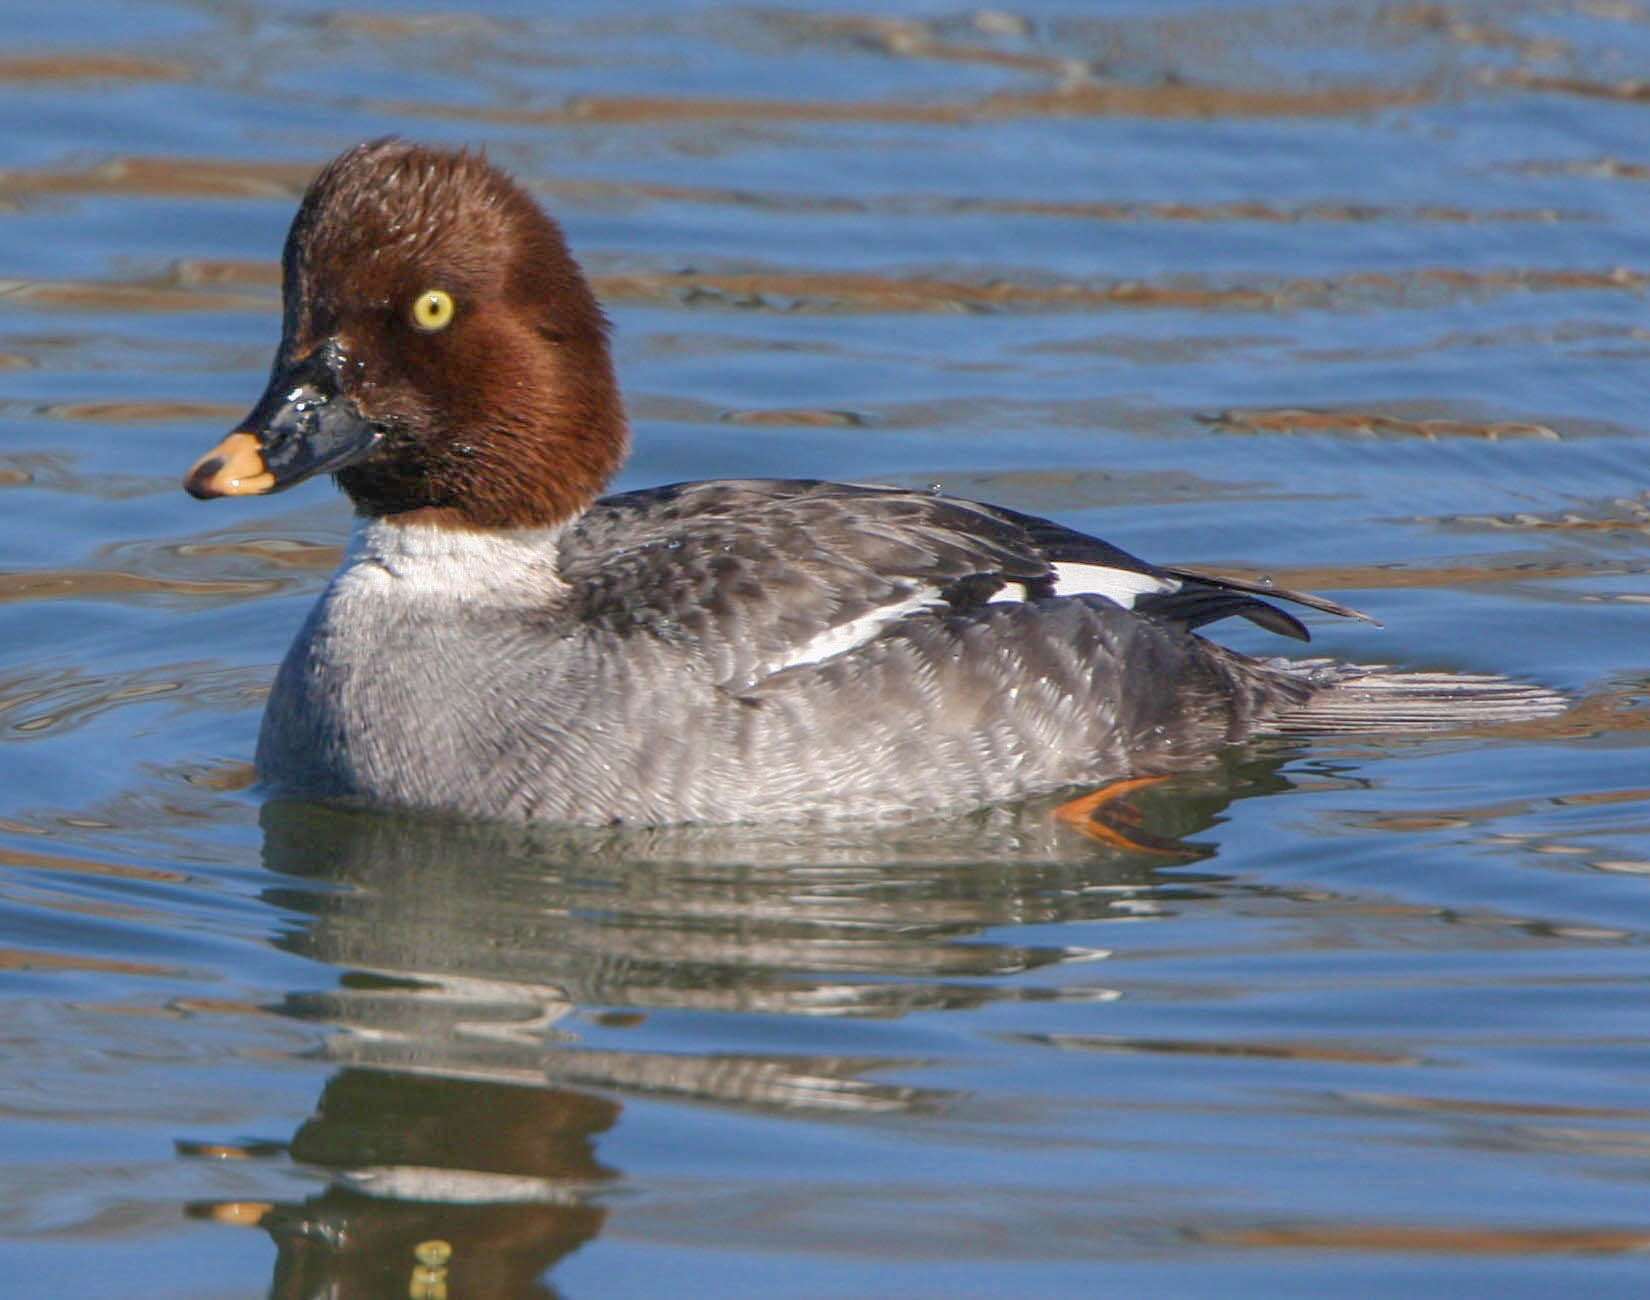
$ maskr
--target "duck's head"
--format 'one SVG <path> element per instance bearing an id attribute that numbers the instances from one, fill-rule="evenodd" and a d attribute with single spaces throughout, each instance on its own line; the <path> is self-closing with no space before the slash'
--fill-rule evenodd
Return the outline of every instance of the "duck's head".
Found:
<path id="1" fill-rule="evenodd" d="M 593 500 L 623 458 L 628 435 L 608 350 L 606 321 L 560 230 L 521 187 L 481 156 L 383 140 L 358 146 L 328 164 L 310 185 L 289 232 L 283 255 L 283 333 L 267 388 L 247 418 L 189 470 L 184 487 L 198 498 L 278 492 L 318 473 L 333 472 L 360 514 L 462 528 L 543 527 L 565 521 Z"/>

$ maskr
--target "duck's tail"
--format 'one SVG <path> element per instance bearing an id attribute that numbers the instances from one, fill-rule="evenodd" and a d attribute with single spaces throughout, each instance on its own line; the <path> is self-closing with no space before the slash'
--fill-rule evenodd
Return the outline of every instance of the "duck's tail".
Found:
<path id="1" fill-rule="evenodd" d="M 1528 722 L 1561 714 L 1569 705 L 1567 698 L 1548 688 L 1495 675 L 1402 671 L 1379 665 L 1353 665 L 1324 660 L 1293 661 L 1273 660 L 1267 666 L 1309 686 L 1306 698 L 1279 705 L 1260 729 L 1277 735 L 1382 734 L 1461 730 Z"/>

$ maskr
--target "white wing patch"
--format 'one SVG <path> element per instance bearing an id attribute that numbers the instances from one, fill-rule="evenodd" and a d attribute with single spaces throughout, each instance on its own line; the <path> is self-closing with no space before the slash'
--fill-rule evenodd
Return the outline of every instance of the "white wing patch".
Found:
<path id="1" fill-rule="evenodd" d="M 1141 596 L 1176 592 L 1182 587 L 1181 580 L 1106 566 L 1065 562 L 1053 564 L 1056 594 L 1060 596 L 1091 594 L 1103 596 L 1126 608 L 1133 608 L 1135 601 Z"/>
<path id="2" fill-rule="evenodd" d="M 869 643 L 891 624 L 920 610 L 944 608 L 945 602 L 938 589 L 926 588 L 900 601 L 893 602 L 822 631 L 792 649 L 781 661 L 766 669 L 767 673 L 818 663 Z M 1112 567 L 1068 562 L 1052 565 L 1056 596 L 1090 594 L 1102 596 L 1125 608 L 1132 608 L 1140 596 L 1176 592 L 1183 586 L 1181 580 Z M 1022 583 L 1009 582 L 987 603 L 1018 603 L 1027 599 L 1027 589 Z"/>
<path id="3" fill-rule="evenodd" d="M 1139 596 L 1170 593 L 1180 590 L 1183 584 L 1180 580 L 1107 566 L 1065 562 L 1052 565 L 1056 597 L 1089 594 L 1102 596 L 1125 608 L 1132 609 Z M 1023 584 L 1009 583 L 987 603 L 1018 603 L 1027 599 L 1027 589 Z"/>
<path id="4" fill-rule="evenodd" d="M 904 600 L 881 606 L 840 624 L 824 630 L 794 648 L 779 662 L 766 671 L 774 673 L 790 668 L 817 663 L 852 650 L 871 641 L 887 626 L 910 614 L 926 609 L 942 607 L 945 603 L 936 589 L 923 589 Z"/>

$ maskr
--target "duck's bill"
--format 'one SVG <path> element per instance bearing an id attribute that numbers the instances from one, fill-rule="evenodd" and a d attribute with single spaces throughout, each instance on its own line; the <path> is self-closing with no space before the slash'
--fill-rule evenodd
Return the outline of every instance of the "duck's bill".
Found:
<path id="1" fill-rule="evenodd" d="M 276 370 L 262 399 L 243 423 L 189 469 L 183 487 L 197 499 L 279 492 L 320 473 L 334 472 L 356 462 L 372 450 L 380 434 L 337 390 L 334 359 L 320 348 L 299 363 Z"/>

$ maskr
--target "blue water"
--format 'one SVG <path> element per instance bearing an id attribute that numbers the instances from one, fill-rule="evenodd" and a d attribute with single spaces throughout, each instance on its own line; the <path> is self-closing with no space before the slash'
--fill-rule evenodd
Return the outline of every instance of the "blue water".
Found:
<path id="1" fill-rule="evenodd" d="M 1650 230 L 1646 14 L 1631 4 L 1071 3 L 1013 7 L 514 4 L 467 16 L 435 6 L 76 4 L 0 11 L 0 1171 L 0 1267 L 16 1295 L 109 1296 L 572 1296 L 1639 1295 L 1650 1282 L 1650 752 L 1650 520 L 1644 406 Z M 248 770 L 264 688 L 346 533 L 347 509 L 324 482 L 272 499 L 193 503 L 178 479 L 259 394 L 279 325 L 275 259 L 308 173 L 347 144 L 383 133 L 484 146 L 554 210 L 608 303 L 638 444 L 619 486 L 719 475 L 815 475 L 941 485 L 1089 528 L 1152 558 L 1260 573 L 1346 599 L 1386 626 L 1314 623 L 1317 652 L 1373 662 L 1514 674 L 1573 695 L 1562 719 L 1463 738 L 1248 746 L 1133 800 L 1155 852 L 1123 853 L 1055 826 L 1046 801 L 913 826 L 532 833 L 261 802 Z"/>

